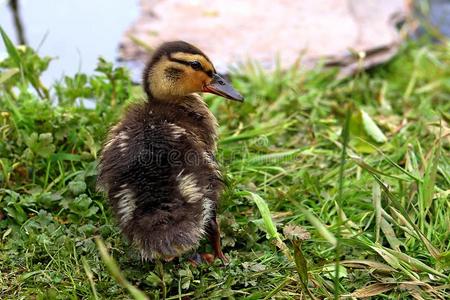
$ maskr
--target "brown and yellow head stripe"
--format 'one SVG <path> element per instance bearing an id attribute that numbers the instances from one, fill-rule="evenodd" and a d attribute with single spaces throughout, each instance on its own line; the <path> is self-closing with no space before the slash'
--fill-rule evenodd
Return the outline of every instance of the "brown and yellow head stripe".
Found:
<path id="1" fill-rule="evenodd" d="M 172 53 L 168 55 L 168 59 L 171 61 L 179 63 L 185 65 L 190 66 L 192 62 L 196 61 L 200 63 L 200 71 L 204 72 L 206 74 L 210 77 L 212 77 L 215 72 L 215 70 L 212 64 L 207 57 L 204 56 L 200 54 L 193 54 L 181 52 L 175 52 L 177 53 Z"/>
<path id="2" fill-rule="evenodd" d="M 172 58 L 172 61 L 180 63 L 186 65 L 191 61 L 198 60 L 202 66 L 203 71 L 209 76 L 211 72 L 215 73 L 215 70 L 212 64 L 205 54 L 201 50 L 194 46 L 190 44 L 183 41 L 173 41 L 164 43 L 157 48 L 156 48 L 151 57 L 144 70 L 143 75 L 143 85 L 147 94 L 151 99 L 152 95 L 149 83 L 149 76 L 151 71 L 158 62 L 164 57 L 168 59 Z"/>

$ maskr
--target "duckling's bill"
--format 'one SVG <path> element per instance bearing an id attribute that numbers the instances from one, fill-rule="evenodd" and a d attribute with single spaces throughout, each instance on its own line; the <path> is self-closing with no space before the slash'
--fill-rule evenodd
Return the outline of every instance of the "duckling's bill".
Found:
<path id="1" fill-rule="evenodd" d="M 224 79 L 224 78 L 217 74 L 214 74 L 212 79 L 210 83 L 206 84 L 203 88 L 203 92 L 206 92 L 215 94 L 231 100 L 240 101 L 238 102 L 243 102 L 244 99 L 242 95 L 233 88 L 231 84 Z"/>

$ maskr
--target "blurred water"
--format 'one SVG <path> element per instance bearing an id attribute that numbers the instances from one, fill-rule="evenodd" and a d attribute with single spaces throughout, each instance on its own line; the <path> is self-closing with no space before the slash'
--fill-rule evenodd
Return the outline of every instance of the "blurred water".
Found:
<path id="1" fill-rule="evenodd" d="M 30 46 L 39 50 L 40 55 L 48 55 L 56 58 L 42 78 L 47 85 L 54 81 L 61 79 L 63 75 L 72 75 L 78 71 L 91 73 L 95 68 L 99 55 L 110 61 L 116 60 L 118 46 L 121 36 L 133 20 L 137 19 L 139 12 L 139 0 L 17 0 L 19 5 L 19 13 L 23 26 L 25 39 Z M 441 32 L 450 37 L 450 0 L 429 0 L 430 6 L 430 18 L 432 23 L 440 28 Z M 0 0 L 0 24 L 15 42 L 19 41 L 13 21 L 13 14 L 8 4 L 9 0 Z M 132 68 L 135 78 L 140 78 L 140 68 Z M 0 41 L 0 57 L 5 56 L 6 50 Z"/>
<path id="2" fill-rule="evenodd" d="M 30 46 L 38 49 L 40 54 L 52 56 L 57 59 L 50 64 L 49 70 L 43 76 L 44 83 L 49 84 L 62 78 L 62 75 L 72 75 L 78 71 L 90 73 L 94 70 L 99 56 L 103 56 L 110 61 L 114 61 L 117 57 L 118 44 L 122 35 L 129 25 L 138 17 L 139 11 L 138 0 L 19 0 L 19 12 L 23 25 L 25 39 Z M 6 0 L 0 0 L 0 24 L 14 42 L 18 42 L 12 12 Z M 5 49 L 2 42 L 0 42 L 0 56 L 5 56 Z"/>
<path id="3" fill-rule="evenodd" d="M 431 22 L 435 27 L 436 25 L 445 36 L 450 37 L 450 0 L 430 0 L 430 16 Z"/>

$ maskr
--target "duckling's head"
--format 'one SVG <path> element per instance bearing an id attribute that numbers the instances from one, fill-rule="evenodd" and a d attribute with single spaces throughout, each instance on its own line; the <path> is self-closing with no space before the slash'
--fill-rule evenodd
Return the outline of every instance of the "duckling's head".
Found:
<path id="1" fill-rule="evenodd" d="M 164 100 L 178 99 L 181 97 L 198 92 L 209 92 L 232 100 L 243 101 L 243 97 L 224 79 L 217 73 L 213 65 L 206 55 L 200 50 L 191 44 L 181 41 L 165 42 L 155 50 L 144 72 L 143 83 L 144 88 L 147 94 L 150 99 L 154 98 Z"/>

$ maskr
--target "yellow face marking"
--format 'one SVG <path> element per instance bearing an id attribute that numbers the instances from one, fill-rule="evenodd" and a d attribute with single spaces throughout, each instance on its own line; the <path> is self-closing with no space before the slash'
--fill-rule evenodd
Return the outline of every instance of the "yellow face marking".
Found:
<path id="1" fill-rule="evenodd" d="M 214 72 L 214 68 L 212 64 L 202 55 L 196 54 L 192 54 L 181 52 L 171 53 L 171 57 L 175 59 L 184 61 L 189 62 L 197 61 L 200 62 L 204 71 L 207 72 L 209 71 Z"/>
<path id="2" fill-rule="evenodd" d="M 200 55 L 179 52 L 171 54 L 171 58 L 188 63 L 193 61 L 197 61 L 202 64 L 202 70 L 194 70 L 191 66 L 178 62 L 169 60 L 169 57 L 163 57 L 154 65 L 147 81 L 150 85 L 150 89 L 154 97 L 160 99 L 169 99 L 172 97 L 184 96 L 193 93 L 202 91 L 205 84 L 208 84 L 211 80 L 207 73 L 209 71 L 214 72 L 214 67 L 204 56 Z M 175 80 L 167 77 L 165 71 L 171 68 L 181 70 L 180 77 Z"/>
<path id="3" fill-rule="evenodd" d="M 183 66 L 185 71 L 186 76 L 186 80 L 182 83 L 186 89 L 192 92 L 198 92 L 202 91 L 203 86 L 211 81 L 211 77 L 206 73 L 210 73 L 215 72 L 214 67 L 208 59 L 202 55 L 198 54 L 193 54 L 182 52 L 177 52 L 170 55 L 171 59 L 182 61 L 187 63 L 197 61 L 201 64 L 202 68 L 201 70 L 195 70 L 191 67 L 189 65 L 185 65 L 181 63 L 174 62 L 179 67 Z"/>

